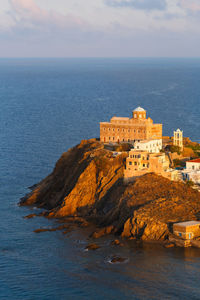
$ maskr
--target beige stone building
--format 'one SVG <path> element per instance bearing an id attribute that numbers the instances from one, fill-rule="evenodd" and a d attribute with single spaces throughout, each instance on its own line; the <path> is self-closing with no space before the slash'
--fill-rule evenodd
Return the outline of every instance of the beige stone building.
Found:
<path id="1" fill-rule="evenodd" d="M 185 239 L 192 239 L 200 236 L 200 222 L 198 221 L 189 221 L 185 222 L 177 223 L 173 224 L 173 233 L 179 237 Z"/>
<path id="2" fill-rule="evenodd" d="M 100 141 L 107 143 L 112 142 L 132 142 L 144 140 L 162 139 L 162 124 L 154 124 L 152 119 L 146 117 L 146 112 L 143 108 L 139 107 L 134 110 L 132 114 L 132 118 L 124 117 L 117 117 L 115 116 L 111 118 L 110 122 L 100 122 Z"/>
<path id="3" fill-rule="evenodd" d="M 169 167 L 169 161 L 165 153 L 150 153 L 146 151 L 136 150 L 134 149 L 129 152 L 129 155 L 126 160 L 126 168 L 124 172 L 124 177 L 125 181 L 130 181 L 136 177 L 142 176 L 143 175 L 147 173 L 151 173 L 153 172 L 171 180 L 178 180 L 178 171 L 174 170 Z"/>

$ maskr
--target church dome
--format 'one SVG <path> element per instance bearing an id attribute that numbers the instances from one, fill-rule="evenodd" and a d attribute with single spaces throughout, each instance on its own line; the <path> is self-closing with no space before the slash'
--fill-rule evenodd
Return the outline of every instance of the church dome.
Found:
<path id="1" fill-rule="evenodd" d="M 138 108 L 134 109 L 134 112 L 145 112 L 145 110 L 141 107 L 136 107 Z"/>

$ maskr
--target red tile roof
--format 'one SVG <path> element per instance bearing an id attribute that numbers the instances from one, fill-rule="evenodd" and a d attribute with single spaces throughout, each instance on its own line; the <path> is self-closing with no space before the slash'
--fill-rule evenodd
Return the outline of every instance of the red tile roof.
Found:
<path id="1" fill-rule="evenodd" d="M 198 159 L 196 159 L 188 161 L 188 162 L 193 163 L 200 163 L 200 158 Z"/>

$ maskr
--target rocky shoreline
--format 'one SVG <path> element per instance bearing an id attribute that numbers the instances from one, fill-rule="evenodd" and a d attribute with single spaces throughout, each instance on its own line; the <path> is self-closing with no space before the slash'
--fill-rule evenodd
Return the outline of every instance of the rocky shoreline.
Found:
<path id="1" fill-rule="evenodd" d="M 170 245 L 169 237 L 172 232 L 172 224 L 177 222 L 200 219 L 200 193 L 183 183 L 177 182 L 173 182 L 167 179 L 152 173 L 138 178 L 133 182 L 128 184 L 124 184 L 123 179 L 124 166 L 127 153 L 123 151 L 120 155 L 114 156 L 111 150 L 105 149 L 103 144 L 95 139 L 81 141 L 80 144 L 70 149 L 60 157 L 52 173 L 39 183 L 33 186 L 30 193 L 20 200 L 20 205 L 36 206 L 45 209 L 41 216 L 51 218 L 55 218 L 63 224 L 54 229 L 47 231 L 60 230 L 66 232 L 72 229 L 74 225 L 85 227 L 91 224 L 95 225 L 96 230 L 90 234 L 95 238 L 108 234 L 114 234 L 122 238 L 133 239 L 145 241 L 165 241 L 165 243 Z M 30 218 L 34 216 L 32 214 L 26 217 Z M 43 230 L 38 229 L 38 233 Z"/>

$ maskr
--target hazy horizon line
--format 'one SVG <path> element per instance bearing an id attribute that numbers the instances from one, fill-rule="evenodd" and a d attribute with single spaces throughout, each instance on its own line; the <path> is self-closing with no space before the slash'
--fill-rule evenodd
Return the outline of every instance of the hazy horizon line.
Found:
<path id="1" fill-rule="evenodd" d="M 145 56 L 65 56 L 61 57 L 53 56 L 23 56 L 25 57 L 19 56 L 15 56 L 9 57 L 0 56 L 0 59 L 200 59 L 200 56 L 182 56 L 172 56 L 174 57 L 168 56 Z"/>

